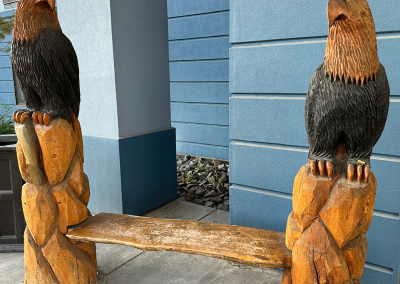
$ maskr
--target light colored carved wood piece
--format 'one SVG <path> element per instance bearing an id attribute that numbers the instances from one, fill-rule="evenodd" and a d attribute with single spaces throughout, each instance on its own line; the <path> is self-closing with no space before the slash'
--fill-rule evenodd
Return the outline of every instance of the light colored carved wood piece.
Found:
<path id="1" fill-rule="evenodd" d="M 65 178 L 73 191 L 77 195 L 79 198 L 84 190 L 83 164 L 79 154 L 78 150 L 76 150 L 71 163 L 70 167 L 67 172 Z"/>
<path id="2" fill-rule="evenodd" d="M 351 278 L 355 280 L 357 279 L 361 279 L 366 258 L 367 252 L 368 242 L 365 234 L 363 233 L 356 238 L 351 241 L 343 248 L 343 252 L 345 256 L 346 261 L 348 265 Z"/>
<path id="3" fill-rule="evenodd" d="M 337 175 L 331 180 L 326 178 L 316 177 L 310 174 L 310 167 L 306 164 L 300 170 L 295 179 L 293 193 L 293 209 L 294 215 L 298 228 L 303 231 L 317 218 L 320 211 L 328 199 L 331 188 L 337 179 L 339 175 Z"/>
<path id="4" fill-rule="evenodd" d="M 33 238 L 30 233 L 28 228 L 26 228 L 24 238 L 24 253 L 25 275 L 25 283 L 30 284 L 53 283 L 57 284 L 59 283 L 46 259 L 45 259 L 39 246 L 35 242 Z"/>
<path id="5" fill-rule="evenodd" d="M 292 275 L 293 283 L 298 284 L 304 283 L 315 284 L 325 283 L 340 284 L 353 284 L 350 280 L 349 271 L 343 253 L 338 246 L 332 236 L 326 228 L 321 220 L 318 218 L 303 234 L 294 246 L 293 251 Z"/>
<path id="6" fill-rule="evenodd" d="M 16 147 L 17 156 L 19 168 L 22 177 L 25 181 L 27 178 L 27 169 L 26 160 L 23 152 L 22 147 L 20 142 L 17 142 Z"/>
<path id="7" fill-rule="evenodd" d="M 66 120 L 60 119 L 55 119 L 48 126 L 37 124 L 36 123 L 35 128 L 42 152 L 42 160 L 45 173 L 51 186 L 53 186 L 61 182 L 64 178 L 69 168 L 76 149 L 77 138 L 71 125 Z"/>
<path id="8" fill-rule="evenodd" d="M 367 184 L 359 184 L 355 182 L 348 182 L 343 176 L 333 188 L 330 197 L 328 201 L 320 213 L 321 218 L 335 239 L 340 248 L 346 245 L 349 241 L 353 239 L 363 232 L 367 232 L 368 229 L 372 220 L 376 190 L 376 179 L 373 173 L 371 171 L 370 179 Z"/>
<path id="9" fill-rule="evenodd" d="M 168 220 L 125 215 L 102 213 L 89 218 L 84 222 L 71 228 L 66 236 L 72 239 L 82 241 L 89 241 L 98 243 L 119 244 L 135 247 L 147 251 L 163 250 L 208 256 L 245 264 L 249 264 L 264 267 L 277 268 L 291 265 L 291 252 L 285 247 L 285 234 L 282 233 L 236 226 L 224 225 L 203 222 L 182 220 Z"/>
<path id="10" fill-rule="evenodd" d="M 18 154 L 19 162 L 23 162 L 19 165 L 21 174 L 25 181 L 29 183 L 38 185 L 46 183 L 41 167 L 41 163 L 38 154 L 39 152 L 37 140 L 35 141 L 34 133 L 33 129 L 29 130 L 28 128 L 29 124 L 27 123 L 25 124 L 16 124 L 15 129 L 18 139 L 18 143 L 20 148 Z"/>
<path id="11" fill-rule="evenodd" d="M 56 229 L 53 235 L 45 247 L 42 248 L 43 254 L 53 270 L 55 275 L 60 283 L 70 284 L 93 284 L 97 283 L 96 269 L 89 257 L 85 253 L 72 243 Z"/>
<path id="12" fill-rule="evenodd" d="M 285 267 L 284 269 L 282 281 L 282 284 L 292 284 L 292 280 L 291 269 L 290 267 Z"/>
<path id="13" fill-rule="evenodd" d="M 302 233 L 299 229 L 296 222 L 294 218 L 294 213 L 292 212 L 289 216 L 288 218 L 286 232 L 286 237 L 285 242 L 287 247 L 291 250 L 292 250 L 295 243 L 300 237 Z"/>
<path id="14" fill-rule="evenodd" d="M 86 174 L 84 174 L 84 190 L 80 198 L 79 198 L 83 204 L 84 203 L 87 206 L 89 202 L 90 194 L 91 196 L 90 189 L 89 180 Z M 90 213 L 89 215 L 91 215 Z"/>
<path id="15" fill-rule="evenodd" d="M 96 248 L 96 244 L 92 242 L 79 242 L 76 244 L 79 249 L 80 249 L 90 258 L 97 272 L 98 268 L 97 261 Z"/>
<path id="16" fill-rule="evenodd" d="M 24 214 L 27 226 L 34 239 L 39 246 L 45 245 L 50 238 L 56 227 L 57 209 L 50 191 L 49 185 L 35 185 L 27 183 L 22 187 L 22 201 Z"/>
<path id="17" fill-rule="evenodd" d="M 58 209 L 58 214 L 57 225 L 62 234 L 67 234 L 67 226 L 75 225 L 80 223 L 87 219 L 88 215 L 88 210 L 85 204 L 82 203 L 77 197 L 69 185 L 67 181 L 63 181 L 62 183 L 58 185 L 51 188 L 52 193 Z"/>

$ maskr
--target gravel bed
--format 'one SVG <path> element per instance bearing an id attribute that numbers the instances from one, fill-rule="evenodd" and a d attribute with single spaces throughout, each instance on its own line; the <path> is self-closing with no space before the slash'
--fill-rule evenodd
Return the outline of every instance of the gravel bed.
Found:
<path id="1" fill-rule="evenodd" d="M 231 185 L 229 182 L 229 161 L 201 157 L 181 154 L 177 154 L 176 158 L 177 162 L 177 175 L 179 200 L 222 210 L 229 211 L 229 188 Z"/>

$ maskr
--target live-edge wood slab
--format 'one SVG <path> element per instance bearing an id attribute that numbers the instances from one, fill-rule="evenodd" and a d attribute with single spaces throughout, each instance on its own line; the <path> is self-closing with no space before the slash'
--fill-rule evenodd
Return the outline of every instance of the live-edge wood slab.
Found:
<path id="1" fill-rule="evenodd" d="M 271 268 L 290 267 L 292 262 L 291 251 L 285 247 L 285 234 L 283 233 L 251 228 L 194 221 L 159 219 L 116 214 L 106 213 L 101 213 L 95 216 L 91 216 L 81 224 L 70 227 L 67 237 L 74 240 L 113 244 L 120 244 L 135 247 L 147 251 L 171 251 L 202 255 L 226 260 L 239 263 Z"/>

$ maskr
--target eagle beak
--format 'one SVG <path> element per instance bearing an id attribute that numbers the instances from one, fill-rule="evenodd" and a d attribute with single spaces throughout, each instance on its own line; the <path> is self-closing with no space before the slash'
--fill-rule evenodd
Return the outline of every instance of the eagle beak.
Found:
<path id="1" fill-rule="evenodd" d="M 36 3 L 42 2 L 44 1 L 48 3 L 53 10 L 55 9 L 55 1 L 57 0 L 36 0 Z"/>
<path id="2" fill-rule="evenodd" d="M 331 25 L 338 19 L 342 17 L 345 17 L 350 18 L 350 11 L 346 4 L 341 0 L 329 0 L 327 10 L 329 25 Z"/>

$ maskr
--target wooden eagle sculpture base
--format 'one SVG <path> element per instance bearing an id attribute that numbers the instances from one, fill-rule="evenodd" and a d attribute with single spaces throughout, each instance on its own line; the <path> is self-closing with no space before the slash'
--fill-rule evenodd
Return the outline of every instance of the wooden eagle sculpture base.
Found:
<path id="1" fill-rule="evenodd" d="M 24 215 L 27 225 L 25 232 L 25 284 L 43 283 L 58 283 L 62 284 L 79 283 L 97 283 L 97 272 L 96 249 L 94 243 L 76 241 L 66 238 L 69 226 L 81 223 L 91 215 L 87 207 L 90 195 L 90 190 L 88 178 L 83 172 L 83 160 L 78 146 L 79 142 L 76 129 L 68 121 L 59 118 L 48 122 L 48 126 L 38 123 L 31 117 L 25 118 L 21 124 L 20 115 L 17 111 L 15 115 L 16 124 L 15 129 L 18 137 L 17 152 L 20 171 L 26 183 L 22 190 L 22 199 Z"/>
<path id="2" fill-rule="evenodd" d="M 373 217 L 376 187 L 377 183 L 374 175 L 371 171 L 367 183 L 360 184 L 348 181 L 344 172 L 337 172 L 331 180 L 328 176 L 318 177 L 312 175 L 309 165 L 305 165 L 300 170 L 295 179 L 293 193 L 293 210 L 288 219 L 286 233 L 286 245 L 292 252 L 292 268 L 285 270 L 283 283 L 302 284 L 306 283 L 315 284 L 325 283 L 340 284 L 360 284 L 367 251 L 367 241 L 366 234 Z"/>

